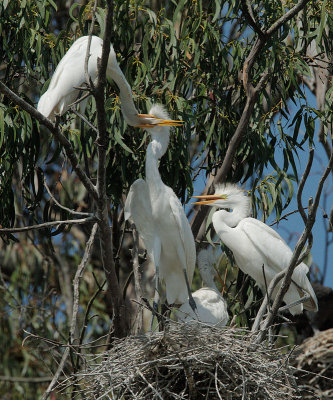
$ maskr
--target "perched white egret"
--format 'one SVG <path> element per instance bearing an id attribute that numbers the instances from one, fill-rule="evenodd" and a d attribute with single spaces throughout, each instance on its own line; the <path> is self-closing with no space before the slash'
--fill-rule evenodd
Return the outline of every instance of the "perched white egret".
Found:
<path id="1" fill-rule="evenodd" d="M 40 98 L 37 108 L 43 115 L 54 122 L 56 115 L 63 115 L 77 98 L 80 91 L 77 87 L 81 87 L 86 81 L 85 68 L 85 61 L 88 42 L 88 36 L 84 36 L 76 40 L 69 49 L 59 63 L 53 75 L 47 91 Z M 153 115 L 139 114 L 134 104 L 132 94 L 131 88 L 127 81 L 118 64 L 114 50 L 111 44 L 108 61 L 106 75 L 116 83 L 120 91 L 121 108 L 125 120 L 130 126 L 144 127 L 164 123 Z M 97 60 L 101 57 L 102 53 L 103 40 L 96 36 L 91 36 L 90 55 L 88 62 L 88 74 L 93 82 L 96 80 L 98 71 L 97 64 Z"/>
<path id="2" fill-rule="evenodd" d="M 218 260 L 218 258 L 211 247 L 209 248 L 200 250 L 197 256 L 197 264 L 202 279 L 205 286 L 192 293 L 194 299 L 197 307 L 196 313 L 195 314 L 187 301 L 178 309 L 176 315 L 178 321 L 188 322 L 199 321 L 203 323 L 214 325 L 217 327 L 222 327 L 226 325 L 229 319 L 227 308 L 227 303 L 218 290 L 215 284 L 214 279 L 216 273 L 214 266 Z"/>
<path id="3" fill-rule="evenodd" d="M 257 283 L 263 292 L 265 292 L 265 277 L 268 286 L 275 275 L 288 267 L 293 252 L 278 233 L 264 223 L 256 219 L 249 217 L 250 203 L 249 197 L 236 185 L 232 184 L 216 185 L 216 190 L 214 195 L 193 196 L 203 200 L 192 204 L 204 204 L 221 208 L 233 209 L 232 211 L 220 210 L 213 214 L 212 221 L 215 230 L 225 245 L 232 251 L 238 266 L 245 273 L 250 275 Z M 317 311 L 318 305 L 316 296 L 306 274 L 309 270 L 307 264 L 301 263 L 295 269 L 292 276 L 292 282 L 284 298 L 286 305 L 291 304 L 303 297 L 305 292 L 311 297 L 303 304 L 295 305 L 289 309 L 293 315 L 301 313 L 304 308 L 311 311 Z M 273 293 L 274 300 L 279 287 L 278 284 Z"/>
<path id="4" fill-rule="evenodd" d="M 195 304 L 190 289 L 195 266 L 195 245 L 193 235 L 189 223 L 179 200 L 171 188 L 165 185 L 162 180 L 158 168 L 159 160 L 165 153 L 169 143 L 170 129 L 166 122 L 165 126 L 155 126 L 146 131 L 151 135 L 151 141 L 147 147 L 145 167 L 146 179 L 139 179 L 134 182 L 131 187 L 125 203 L 125 220 L 131 218 L 134 222 L 140 235 L 144 242 L 150 257 L 156 268 L 156 277 L 154 306 L 156 307 L 158 302 L 159 279 L 164 280 L 166 287 L 166 299 L 169 304 L 182 303 L 189 297 L 191 306 L 195 309 Z M 149 113 L 164 121 L 169 121 L 169 117 L 161 105 L 154 105 Z M 177 125 L 176 121 L 170 121 L 169 125 Z"/>

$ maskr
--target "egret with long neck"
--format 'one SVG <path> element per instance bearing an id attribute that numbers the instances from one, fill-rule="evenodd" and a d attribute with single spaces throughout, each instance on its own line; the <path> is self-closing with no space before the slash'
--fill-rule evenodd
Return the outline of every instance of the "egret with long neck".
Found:
<path id="1" fill-rule="evenodd" d="M 214 228 L 224 244 L 232 251 L 238 266 L 244 273 L 250 275 L 257 283 L 264 293 L 274 276 L 289 266 L 292 255 L 292 251 L 278 233 L 264 223 L 256 219 L 249 217 L 250 207 L 249 197 L 237 185 L 231 184 L 217 185 L 214 195 L 193 196 L 203 200 L 192 204 L 201 204 L 226 209 L 231 209 L 231 211 L 221 210 L 214 212 L 212 219 Z M 304 308 L 311 311 L 318 311 L 317 298 L 307 277 L 309 269 L 306 264 L 300 263 L 295 269 L 292 276 L 292 282 L 284 298 L 286 304 L 290 306 L 306 294 L 310 297 L 303 303 L 292 306 L 288 309 L 293 315 L 301 313 Z M 272 295 L 274 300 L 279 288 L 278 284 Z"/>
<path id="2" fill-rule="evenodd" d="M 125 205 L 125 219 L 132 218 L 155 266 L 156 272 L 155 293 L 154 306 L 158 305 L 159 297 L 159 278 L 165 282 L 167 303 L 172 304 L 184 303 L 188 297 L 192 308 L 195 309 L 195 304 L 190 289 L 195 266 L 195 245 L 192 232 L 181 203 L 172 189 L 164 184 L 161 178 L 158 167 L 160 158 L 164 155 L 168 147 L 170 135 L 170 126 L 180 124 L 176 121 L 148 128 L 147 132 L 152 136 L 146 152 L 146 160 L 145 164 L 146 180 L 138 179 L 131 186 Z M 169 117 L 162 106 L 156 104 L 148 113 L 163 121 L 170 121 Z"/>
<path id="3" fill-rule="evenodd" d="M 40 98 L 37 108 L 43 115 L 53 121 L 57 115 L 61 116 L 71 107 L 74 101 L 78 98 L 80 91 L 79 87 L 86 83 L 85 63 L 88 44 L 89 36 L 83 36 L 75 41 L 60 61 L 53 75 L 47 90 Z M 122 113 L 125 120 L 129 125 L 139 127 L 150 127 L 161 124 L 171 122 L 169 121 L 162 121 L 153 115 L 145 114 L 139 114 L 135 106 L 131 88 L 119 66 L 113 46 L 111 44 L 107 65 L 106 76 L 114 81 L 118 87 Z M 98 73 L 98 59 L 102 57 L 103 40 L 96 36 L 92 36 L 89 50 L 88 69 L 87 71 L 90 79 L 95 83 Z M 81 112 L 84 112 L 86 100 L 81 104 Z"/>

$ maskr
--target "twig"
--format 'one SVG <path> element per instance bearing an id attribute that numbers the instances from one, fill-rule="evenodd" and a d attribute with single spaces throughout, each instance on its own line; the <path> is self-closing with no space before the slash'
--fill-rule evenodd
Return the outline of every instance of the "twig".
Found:
<path id="1" fill-rule="evenodd" d="M 89 217 L 81 219 L 68 220 L 60 221 L 52 221 L 34 225 L 18 228 L 2 228 L 0 229 L 0 233 L 12 233 L 28 231 L 33 230 L 43 229 L 49 227 L 62 225 L 79 224 L 84 224 L 92 222 L 96 222 L 97 218 L 98 217 L 92 216 Z"/>
<path id="2" fill-rule="evenodd" d="M 79 112 L 73 108 L 70 110 L 76 115 L 84 122 L 94 131 L 97 133 L 98 133 L 98 129 L 91 123 L 90 123 L 86 117 Z"/>
<path id="3" fill-rule="evenodd" d="M 48 387 L 43 396 L 43 400 L 46 400 L 55 386 L 62 372 L 70 352 L 72 346 L 76 340 L 75 335 L 77 328 L 77 319 L 79 304 L 79 283 L 84 269 L 89 259 L 92 247 L 95 237 L 97 230 L 97 223 L 95 223 L 92 229 L 90 237 L 87 243 L 84 255 L 78 268 L 75 275 L 73 282 L 74 289 L 73 298 L 73 310 L 70 328 L 70 335 L 69 344 L 70 346 L 66 347 L 56 372 L 51 382 Z"/>
<path id="4" fill-rule="evenodd" d="M 31 377 L 13 376 L 0 376 L 0 381 L 16 382 L 27 383 L 41 383 L 48 382 L 52 380 L 52 376 L 36 377 Z"/>
<path id="5" fill-rule="evenodd" d="M 133 240 L 133 244 L 132 257 L 133 263 L 134 281 L 136 297 L 137 302 L 140 302 L 142 297 L 141 281 L 141 277 L 139 261 L 139 236 L 134 224 L 132 224 Z M 137 314 L 135 323 L 133 329 L 133 334 L 138 334 L 142 328 L 143 322 L 143 309 L 139 306 L 137 309 Z"/>
<path id="6" fill-rule="evenodd" d="M 70 213 L 70 214 L 77 215 L 93 216 L 93 214 L 84 212 L 81 212 L 75 211 L 64 206 L 60 204 L 51 192 L 46 182 L 46 178 L 44 178 L 44 185 L 49 195 L 56 205 L 60 208 Z"/>
<path id="7" fill-rule="evenodd" d="M 94 85 L 88 71 L 88 66 L 90 55 L 90 51 L 92 36 L 95 20 L 95 16 L 97 5 L 98 0 L 95 0 L 94 7 L 92 15 L 92 18 L 89 30 L 88 40 L 86 52 L 84 68 L 86 81 L 89 86 L 90 91 L 94 91 Z"/>

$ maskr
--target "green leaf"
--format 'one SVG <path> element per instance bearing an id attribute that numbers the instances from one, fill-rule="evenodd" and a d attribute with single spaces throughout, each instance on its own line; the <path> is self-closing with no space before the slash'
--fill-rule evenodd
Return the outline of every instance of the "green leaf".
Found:
<path id="1" fill-rule="evenodd" d="M 123 138 L 122 138 L 118 129 L 117 130 L 116 128 L 114 137 L 116 141 L 122 148 L 128 152 L 133 154 L 133 151 L 123 142 Z"/>

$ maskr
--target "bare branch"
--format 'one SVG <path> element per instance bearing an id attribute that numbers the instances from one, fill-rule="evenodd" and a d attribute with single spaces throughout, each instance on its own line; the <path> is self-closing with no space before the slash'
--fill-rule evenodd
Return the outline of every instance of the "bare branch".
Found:
<path id="1" fill-rule="evenodd" d="M 32 230 L 36 230 L 45 228 L 50 227 L 62 225 L 79 224 L 84 224 L 94 222 L 98 219 L 94 216 L 91 216 L 86 218 L 80 219 L 69 220 L 59 221 L 53 221 L 42 223 L 37 225 L 33 225 L 19 228 L 2 228 L 0 229 L 0 233 L 12 233 L 23 232 Z"/>
<path id="2" fill-rule="evenodd" d="M 95 20 L 95 16 L 97 5 L 97 0 L 95 0 L 94 7 L 92 15 L 92 18 L 89 31 L 87 47 L 86 52 L 84 68 L 85 72 L 86 81 L 89 86 L 90 86 L 90 90 L 94 91 L 94 84 L 92 81 L 88 71 L 88 66 L 90 55 L 90 51 L 92 36 Z"/>
<path id="3" fill-rule="evenodd" d="M 27 383 L 41 383 L 48 382 L 52 380 L 52 376 L 36 377 L 31 377 L 13 376 L 0 376 L 0 381 L 14 382 Z"/>
<path id="4" fill-rule="evenodd" d="M 49 195 L 56 205 L 60 208 L 74 215 L 83 215 L 92 217 L 93 215 L 94 214 L 84 212 L 80 212 L 72 210 L 60 204 L 51 192 L 46 182 L 46 180 L 44 177 L 44 185 Z"/>
<path id="5" fill-rule="evenodd" d="M 90 123 L 86 117 L 79 112 L 73 108 L 70 110 L 76 115 L 84 122 L 94 131 L 97 133 L 98 133 L 98 131 L 96 127 L 91 123 Z"/>
<path id="6" fill-rule="evenodd" d="M 140 304 L 142 296 L 141 281 L 141 277 L 139 259 L 139 236 L 134 224 L 132 225 L 133 239 L 133 244 L 132 257 L 133 263 L 134 281 L 135 285 L 136 301 Z M 138 334 L 142 328 L 143 322 L 143 311 L 142 307 L 138 304 L 135 323 L 133 329 L 133 334 Z"/>
<path id="7" fill-rule="evenodd" d="M 297 199 L 298 209 L 302 218 L 304 222 L 305 225 L 307 221 L 307 217 L 302 204 L 302 200 L 301 199 L 305 183 L 309 175 L 312 166 L 314 154 L 314 149 L 310 147 L 309 152 L 309 156 L 305 171 L 304 172 L 300 181 L 297 193 Z"/>

